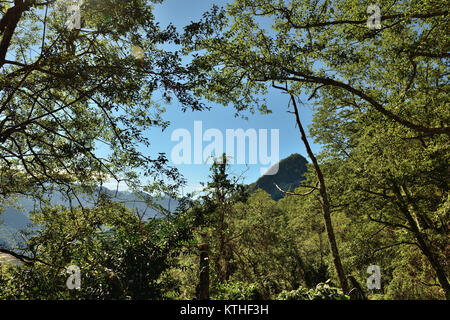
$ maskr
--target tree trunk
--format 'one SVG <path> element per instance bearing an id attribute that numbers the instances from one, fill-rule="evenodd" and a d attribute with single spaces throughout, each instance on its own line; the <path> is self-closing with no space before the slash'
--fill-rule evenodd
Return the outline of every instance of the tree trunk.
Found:
<path id="1" fill-rule="evenodd" d="M 408 207 L 403 203 L 403 199 L 400 190 L 398 186 L 394 184 L 394 192 L 396 196 L 400 209 L 406 218 L 413 234 L 418 242 L 419 247 L 430 263 L 437 276 L 439 282 L 445 293 L 446 299 L 450 301 L 450 285 L 445 271 L 438 259 L 433 252 L 431 247 L 427 242 L 424 234 L 420 230 L 415 219 L 409 211 Z"/>
<path id="2" fill-rule="evenodd" d="M 220 283 L 224 283 L 226 279 L 226 270 L 225 237 L 225 209 L 221 206 L 221 211 L 220 226 L 218 234 L 219 234 L 219 247 L 218 268 L 218 279 Z"/>
<path id="3" fill-rule="evenodd" d="M 295 99 L 293 95 L 290 96 L 293 103 L 296 121 L 300 131 L 301 137 L 307 151 L 308 155 L 312 162 L 319 182 L 319 189 L 322 202 L 322 211 L 329 242 L 333 259 L 333 261 L 342 290 L 346 295 L 349 292 L 348 285 L 340 257 L 331 220 L 330 207 L 329 200 L 325 183 L 324 177 L 316 158 L 310 147 L 306 134 L 301 123 L 299 114 Z"/>
<path id="4" fill-rule="evenodd" d="M 199 283 L 196 291 L 196 296 L 198 300 L 209 300 L 210 296 L 209 295 L 209 286 L 210 282 L 209 275 L 209 246 L 208 246 L 206 234 L 202 233 L 202 239 L 203 243 L 199 246 L 200 254 L 200 260 L 199 265 L 200 269 L 199 278 Z"/>

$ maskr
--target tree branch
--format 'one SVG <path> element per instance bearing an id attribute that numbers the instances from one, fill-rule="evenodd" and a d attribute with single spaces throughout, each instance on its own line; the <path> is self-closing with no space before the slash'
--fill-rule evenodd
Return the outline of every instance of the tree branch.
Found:
<path id="1" fill-rule="evenodd" d="M 305 196 L 310 194 L 316 190 L 320 190 L 318 188 L 310 186 L 313 189 L 305 193 L 301 194 L 293 192 L 286 191 L 281 189 L 275 182 L 274 184 L 278 190 L 284 194 L 288 195 L 301 196 Z"/>

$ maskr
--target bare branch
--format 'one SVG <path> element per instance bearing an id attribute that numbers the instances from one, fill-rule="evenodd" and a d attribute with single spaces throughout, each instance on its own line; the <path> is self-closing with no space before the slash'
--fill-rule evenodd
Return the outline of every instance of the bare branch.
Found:
<path id="1" fill-rule="evenodd" d="M 319 189 L 315 187 L 309 186 L 310 187 L 313 189 L 307 192 L 302 194 L 293 192 L 286 191 L 281 189 L 275 182 L 274 184 L 279 191 L 284 194 L 288 195 L 301 196 L 305 196 L 310 194 L 316 190 L 320 190 Z"/>

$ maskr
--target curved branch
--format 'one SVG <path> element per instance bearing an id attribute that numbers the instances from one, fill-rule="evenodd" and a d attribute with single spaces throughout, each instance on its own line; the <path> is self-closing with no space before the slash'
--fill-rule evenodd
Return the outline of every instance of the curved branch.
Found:
<path id="1" fill-rule="evenodd" d="M 281 189 L 275 182 L 274 184 L 279 191 L 284 194 L 288 195 L 301 196 L 305 196 L 310 194 L 316 190 L 318 190 L 318 188 L 310 186 L 313 188 L 313 189 L 305 193 L 301 194 L 293 192 L 286 191 Z"/>
<path id="2" fill-rule="evenodd" d="M 26 265 L 30 265 L 36 263 L 34 262 L 39 262 L 44 264 L 48 266 L 53 266 L 53 265 L 38 258 L 34 258 L 23 255 L 10 250 L 0 248 L 0 253 L 4 253 L 9 255 L 15 258 L 20 261 Z"/>
<path id="3" fill-rule="evenodd" d="M 353 87 L 346 83 L 329 78 L 308 75 L 283 66 L 282 70 L 296 76 L 297 77 L 286 77 L 275 79 L 264 79 L 267 80 L 287 81 L 286 80 L 310 83 L 315 83 L 324 85 L 328 85 L 344 89 L 349 92 L 354 94 L 369 103 L 378 111 L 389 118 L 415 131 L 421 132 L 426 135 L 443 134 L 450 135 L 450 127 L 443 127 L 431 128 L 416 124 L 402 118 L 383 107 L 383 105 L 361 90 Z"/>

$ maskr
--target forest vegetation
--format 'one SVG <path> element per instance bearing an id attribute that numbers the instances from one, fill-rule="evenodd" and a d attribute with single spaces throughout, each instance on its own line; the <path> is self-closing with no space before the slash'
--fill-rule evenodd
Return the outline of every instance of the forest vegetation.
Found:
<path id="1" fill-rule="evenodd" d="M 24 242 L 21 247 L 0 246 L 0 253 L 15 259 L 19 264 L 0 262 L 0 299 L 278 299 L 282 300 L 349 299 L 450 299 L 450 184 L 449 21 L 448 2 L 440 0 L 379 0 L 381 28 L 367 28 L 367 9 L 374 1 L 358 0 L 236 0 L 223 7 L 214 6 L 179 32 L 172 24 L 162 29 L 152 9 L 163 0 L 83 0 L 80 27 L 67 27 L 69 0 L 13 0 L 0 2 L 0 200 L 2 209 L 14 204 L 20 196 L 32 198 L 39 204 L 31 213 L 32 228 L 23 232 Z M 250 118 L 258 112 L 268 117 L 288 109 L 298 127 L 298 135 L 289 138 L 304 145 L 307 153 L 281 160 L 278 175 L 264 176 L 249 186 L 232 172 L 226 153 L 215 159 L 199 196 L 179 192 L 187 182 L 163 152 L 152 156 L 141 151 L 152 144 L 149 128 L 168 128 L 170 120 L 164 118 L 165 105 L 176 100 L 180 113 L 207 112 L 210 102 L 227 106 L 230 113 Z M 111 179 L 125 184 L 144 201 L 160 214 L 149 219 L 103 193 L 100 187 Z M 373 264 L 381 268 L 381 288 L 367 288 L 367 268 Z M 69 291 L 67 267 L 72 265 L 81 269 L 81 287 Z M 66 196 L 71 206 L 53 206 L 46 196 L 56 190 Z M 273 91 L 282 93 L 286 100 L 283 106 L 268 105 L 266 96 Z M 302 117 L 306 103 L 313 108 L 313 120 L 307 132 Z M 157 203 L 162 196 L 176 200 L 177 208 L 167 208 Z M 85 207 L 79 197 L 86 194 L 94 196 L 96 204 Z M 324 146 L 315 154 L 310 145 L 314 141 Z M 163 102 L 154 100 L 156 91 L 164 97 Z"/>

